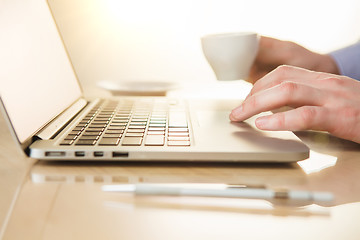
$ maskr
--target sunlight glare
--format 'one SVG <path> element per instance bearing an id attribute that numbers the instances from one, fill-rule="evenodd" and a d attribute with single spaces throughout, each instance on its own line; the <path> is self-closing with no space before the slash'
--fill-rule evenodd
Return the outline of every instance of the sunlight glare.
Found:
<path id="1" fill-rule="evenodd" d="M 308 159 L 298 162 L 298 164 L 303 170 L 303 171 L 307 174 L 315 173 L 327 168 L 335 166 L 337 161 L 337 157 L 325 154 L 322 154 L 314 151 L 310 151 L 310 156 Z"/>

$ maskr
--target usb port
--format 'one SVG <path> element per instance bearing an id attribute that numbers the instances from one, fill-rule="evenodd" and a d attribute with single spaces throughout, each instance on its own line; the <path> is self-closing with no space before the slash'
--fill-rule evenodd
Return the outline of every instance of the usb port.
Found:
<path id="1" fill-rule="evenodd" d="M 126 152 L 113 152 L 112 155 L 114 157 L 118 157 L 127 158 L 129 154 Z"/>
<path id="2" fill-rule="evenodd" d="M 76 151 L 75 154 L 76 157 L 84 157 L 85 156 L 85 152 L 83 151 Z"/>
<path id="3" fill-rule="evenodd" d="M 97 152 L 94 152 L 93 156 L 94 154 L 94 157 L 100 157 L 104 156 L 104 153 L 99 151 L 95 151 Z"/>
<path id="4" fill-rule="evenodd" d="M 57 151 L 52 151 L 48 152 L 45 152 L 45 156 L 50 157 L 58 157 L 65 156 L 65 152 Z"/>

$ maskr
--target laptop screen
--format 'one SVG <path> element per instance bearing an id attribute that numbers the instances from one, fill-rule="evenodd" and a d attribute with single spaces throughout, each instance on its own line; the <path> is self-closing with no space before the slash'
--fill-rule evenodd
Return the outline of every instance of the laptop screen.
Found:
<path id="1" fill-rule="evenodd" d="M 42 0 L 29 1 L 25 0 L 6 0 L 0 2 L 0 96 L 18 138 L 22 143 L 68 107 L 81 96 L 81 89 L 68 57 L 46 1 Z"/>

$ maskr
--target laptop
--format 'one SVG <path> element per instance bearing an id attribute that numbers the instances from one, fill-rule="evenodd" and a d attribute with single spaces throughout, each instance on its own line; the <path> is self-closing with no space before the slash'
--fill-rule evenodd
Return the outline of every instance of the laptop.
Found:
<path id="1" fill-rule="evenodd" d="M 0 86 L 1 108 L 11 130 L 25 153 L 30 157 L 42 160 L 93 161 L 172 161 L 273 162 L 290 162 L 309 158 L 309 149 L 291 131 L 267 132 L 256 129 L 253 118 L 241 123 L 231 123 L 228 117 L 230 110 L 240 103 L 236 101 L 171 99 L 164 97 L 116 97 L 108 99 L 85 99 L 80 85 L 46 0 L 27 1 L 21 0 L 0 1 L 0 29 L 1 33 L 0 44 Z"/>

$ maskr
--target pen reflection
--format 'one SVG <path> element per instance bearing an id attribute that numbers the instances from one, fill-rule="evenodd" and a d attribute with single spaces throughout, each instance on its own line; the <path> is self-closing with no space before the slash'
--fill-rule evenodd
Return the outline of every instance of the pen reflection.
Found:
<path id="1" fill-rule="evenodd" d="M 318 216 L 319 217 L 330 217 L 330 209 L 313 204 L 305 207 L 293 207 L 285 205 L 273 205 L 264 200 L 234 199 L 209 198 L 193 197 L 157 197 L 145 196 L 137 197 L 121 196 L 117 195 L 116 201 L 110 200 L 104 201 L 104 206 L 113 210 L 125 211 L 129 212 L 144 208 L 173 209 L 178 209 L 196 211 L 206 211 L 228 213 L 236 213 L 258 215 L 271 215 L 281 217 L 293 216 L 302 217 Z"/>

